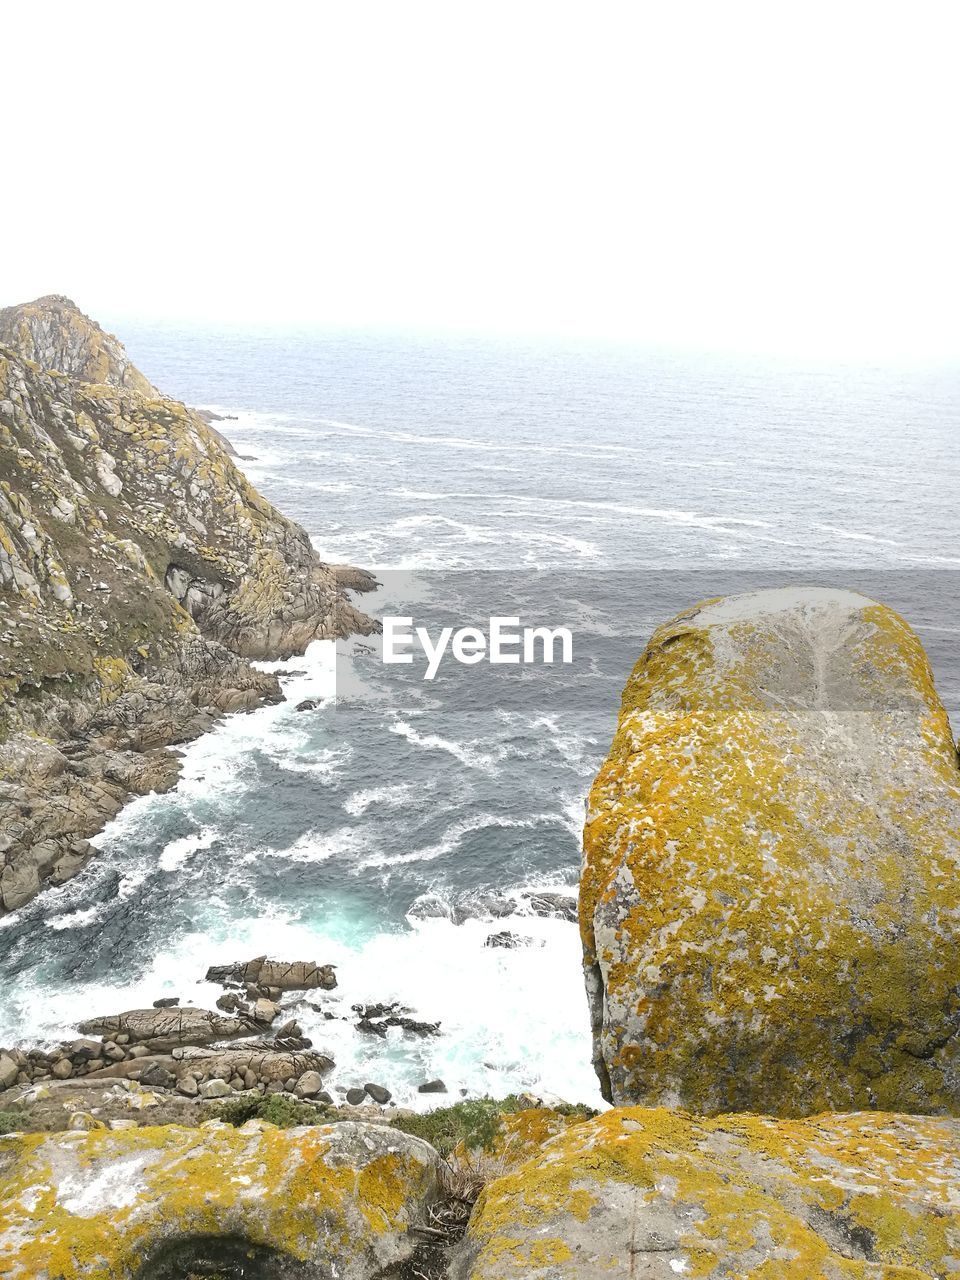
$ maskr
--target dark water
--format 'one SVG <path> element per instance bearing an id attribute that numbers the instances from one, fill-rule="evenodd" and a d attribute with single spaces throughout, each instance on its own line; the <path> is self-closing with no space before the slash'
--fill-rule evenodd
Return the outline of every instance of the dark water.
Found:
<path id="1" fill-rule="evenodd" d="M 338 1012 L 356 1001 L 398 999 L 444 1027 L 441 1040 L 369 1042 L 346 1023 L 301 1012 L 308 1033 L 338 1060 L 337 1084 L 380 1078 L 405 1099 L 420 1080 L 436 1076 L 472 1093 L 530 1087 L 594 1099 L 575 925 L 523 915 L 523 890 L 575 888 L 583 799 L 612 734 L 620 688 L 650 629 L 681 607 L 711 595 L 792 581 L 852 587 L 899 607 L 921 632 L 950 711 L 960 711 L 956 430 L 959 384 L 948 372 L 751 365 L 603 348 L 518 348 L 486 343 L 341 336 L 184 334 L 124 329 L 133 360 L 166 391 L 240 416 L 224 425 L 260 490 L 307 527 L 323 555 L 389 571 L 369 608 L 437 626 L 485 622 L 494 613 L 572 629 L 576 661 L 568 668 L 442 667 L 435 682 L 361 652 L 335 660 L 329 645 L 285 665 L 289 703 L 231 719 L 188 750 L 183 784 L 174 793 L 133 803 L 103 837 L 101 859 L 62 892 L 42 897 L 5 928 L 3 1039 L 55 1035 L 78 1016 L 171 993 L 204 1001 L 216 994 L 196 982 L 210 962 L 267 952 L 339 963 Z M 514 897 L 517 915 L 455 924 L 440 914 L 490 892 Z M 531 936 L 532 945 L 511 951 L 484 946 L 487 936 L 507 927 Z M 315 712 L 297 713 L 295 702 L 320 695 L 330 700 Z"/>

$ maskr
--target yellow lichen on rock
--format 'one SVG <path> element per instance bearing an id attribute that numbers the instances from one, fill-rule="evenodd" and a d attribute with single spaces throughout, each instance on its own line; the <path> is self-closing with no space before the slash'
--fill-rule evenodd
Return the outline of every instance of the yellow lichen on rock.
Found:
<path id="1" fill-rule="evenodd" d="M 607 1097 L 617 1103 L 662 1103 L 704 1113 L 742 1109 L 789 1115 L 870 1108 L 927 1113 L 960 1111 L 960 769 L 954 742 L 921 645 L 902 618 L 861 595 L 813 589 L 736 596 L 684 612 L 655 633 L 626 685 L 616 737 L 589 797 L 580 911 L 597 1069 Z"/>
<path id="2" fill-rule="evenodd" d="M 307 1129 L 239 1131 L 221 1123 L 194 1130 L 169 1126 L 129 1130 L 35 1134 L 0 1139 L 0 1274 L 13 1280 L 71 1280 L 108 1276 L 115 1280 L 137 1276 L 145 1261 L 173 1245 L 198 1240 L 240 1240 L 347 1280 L 362 1280 L 409 1256 L 415 1243 L 408 1232 L 437 1194 L 436 1153 L 424 1142 L 381 1126 L 344 1123 Z"/>
<path id="3" fill-rule="evenodd" d="M 664 1280 L 678 1275 L 749 1280 L 900 1280 L 954 1276 L 960 1265 L 960 1125 L 956 1120 L 869 1113 L 780 1120 L 745 1113 L 702 1119 L 662 1109 L 629 1108 L 612 1111 L 554 1138 L 526 1165 L 488 1185 L 480 1199 L 451 1274 L 457 1280 L 504 1280 L 511 1276 L 589 1279 L 622 1275 Z"/>

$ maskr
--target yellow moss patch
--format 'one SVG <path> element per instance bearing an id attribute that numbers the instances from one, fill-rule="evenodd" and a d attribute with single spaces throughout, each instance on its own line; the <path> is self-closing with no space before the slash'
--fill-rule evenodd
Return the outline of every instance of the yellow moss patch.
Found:
<path id="1" fill-rule="evenodd" d="M 621 1268 L 632 1251 L 639 1275 L 737 1276 L 740 1280 L 812 1280 L 816 1277 L 949 1276 L 960 1266 L 960 1126 L 956 1121 L 881 1114 L 828 1115 L 790 1121 L 748 1114 L 701 1119 L 663 1109 L 630 1108 L 612 1111 L 551 1140 L 536 1158 L 486 1187 L 470 1224 L 470 1238 L 480 1251 L 474 1280 L 495 1280 L 521 1258 L 531 1262 L 538 1242 L 560 1243 L 573 1264 L 550 1275 L 579 1275 L 577 1268 Z M 584 1216 L 584 1192 L 592 1198 Z"/>
<path id="2" fill-rule="evenodd" d="M 302 1260 L 337 1266 L 376 1248 L 380 1238 L 400 1238 L 435 1190 L 435 1156 L 426 1145 L 382 1127 L 349 1124 L 305 1129 L 241 1132 L 227 1125 L 190 1130 L 172 1127 L 0 1138 L 0 1274 L 24 1280 L 47 1276 L 63 1279 L 131 1275 L 145 1254 L 170 1235 L 234 1236 Z"/>

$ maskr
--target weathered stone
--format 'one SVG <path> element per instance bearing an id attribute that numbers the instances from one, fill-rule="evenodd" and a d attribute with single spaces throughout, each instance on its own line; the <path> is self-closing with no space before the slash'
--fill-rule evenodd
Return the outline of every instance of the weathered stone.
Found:
<path id="1" fill-rule="evenodd" d="M 154 1062 L 144 1068 L 139 1077 L 141 1085 L 152 1088 L 170 1089 L 176 1084 L 177 1078 L 174 1073 L 159 1063 Z"/>
<path id="2" fill-rule="evenodd" d="M 227 1096 L 232 1092 L 230 1085 L 226 1081 L 219 1079 L 211 1079 L 200 1085 L 200 1094 L 205 1099 L 215 1099 Z"/>
<path id="3" fill-rule="evenodd" d="M 447 1087 L 442 1079 L 435 1079 L 430 1081 L 425 1082 L 418 1086 L 418 1092 L 422 1094 L 447 1093 Z"/>
<path id="4" fill-rule="evenodd" d="M 148 1042 L 157 1049 L 163 1045 L 200 1045 L 251 1034 L 252 1030 L 249 1024 L 236 1018 L 219 1015 L 210 1011 L 188 1006 L 180 1006 L 170 1009 L 142 1009 L 86 1020 L 78 1026 L 83 1033 L 113 1036 L 118 1033 L 126 1033 L 132 1042 Z"/>
<path id="5" fill-rule="evenodd" d="M 282 1051 L 258 1048 L 237 1048 L 228 1050 L 200 1051 L 180 1059 L 179 1075 L 187 1071 L 203 1079 L 216 1077 L 228 1080 L 239 1074 L 243 1078 L 248 1070 L 258 1081 L 281 1084 L 292 1077 L 295 1082 L 307 1071 L 314 1071 L 322 1075 L 334 1066 L 332 1059 L 316 1052 Z"/>
<path id="6" fill-rule="evenodd" d="M 5 1053 L 0 1053 L 0 1090 L 10 1089 L 14 1084 L 16 1084 L 20 1069 L 16 1061 Z"/>
<path id="7" fill-rule="evenodd" d="M 389 1103 L 392 1097 L 391 1091 L 380 1085 L 373 1083 L 366 1083 L 364 1087 L 365 1092 L 373 1101 L 379 1105 L 385 1105 Z"/>
<path id="8" fill-rule="evenodd" d="M 260 988 L 273 987 L 280 991 L 323 989 L 333 989 L 337 984 L 333 965 L 317 965 L 313 962 L 301 961 L 289 962 L 275 961 L 262 956 L 249 961 L 223 966 L 212 966 L 206 973 L 206 981 L 221 983 L 230 981 L 255 985 Z"/>
<path id="9" fill-rule="evenodd" d="M 505 1280 L 518 1276 L 600 1280 L 629 1274 L 645 1280 L 674 1280 L 677 1275 L 723 1276 L 745 1280 L 840 1280 L 953 1276 L 960 1266 L 960 1124 L 955 1120 L 867 1113 L 784 1120 L 745 1114 L 700 1119 L 662 1109 L 618 1109 L 585 1123 L 576 1124 L 538 1148 L 532 1158 L 486 1186 L 450 1270 L 451 1280 Z"/>
<path id="10" fill-rule="evenodd" d="M 235 1273 L 281 1275 L 296 1280 L 335 1275 L 343 1280 L 370 1280 L 397 1272 L 413 1253 L 417 1240 L 410 1227 L 425 1220 L 428 1205 L 438 1197 L 437 1155 L 425 1142 L 385 1127 L 346 1122 L 336 1125 L 286 1130 L 213 1124 L 196 1130 L 176 1127 L 69 1134 L 37 1134 L 0 1138 L 5 1193 L 0 1204 L 0 1265 L 7 1280 L 37 1280 L 41 1275 L 76 1280 L 141 1275 L 162 1255 L 166 1275 Z"/>
<path id="11" fill-rule="evenodd" d="M 322 1077 L 317 1071 L 309 1071 L 302 1074 L 295 1084 L 295 1091 L 298 1097 L 305 1098 L 315 1098 L 323 1089 L 323 1082 Z"/>
<path id="12" fill-rule="evenodd" d="M 279 1007 L 274 1002 L 264 999 L 258 999 L 253 1006 L 252 1015 L 255 1021 L 269 1026 L 275 1019 L 279 1011 Z"/>
<path id="13" fill-rule="evenodd" d="M 785 1114 L 877 1108 L 925 1113 L 960 1110 L 960 1040 L 957 1033 L 957 976 L 960 968 L 960 764 L 921 644 L 902 618 L 861 595 L 812 588 L 735 597 L 692 609 L 656 631 L 626 686 L 616 738 L 591 792 L 585 835 L 581 923 L 598 1074 L 608 1100 L 678 1105 L 699 1112 L 743 1109 Z"/>

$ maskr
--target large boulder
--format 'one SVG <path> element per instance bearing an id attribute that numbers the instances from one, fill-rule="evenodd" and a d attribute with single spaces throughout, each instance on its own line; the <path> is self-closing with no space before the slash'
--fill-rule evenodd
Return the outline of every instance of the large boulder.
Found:
<path id="1" fill-rule="evenodd" d="M 171 1008 L 133 1010 L 118 1014 L 91 1018 L 78 1025 L 78 1030 L 84 1035 L 102 1035 L 114 1040 L 118 1034 L 128 1035 L 130 1043 L 142 1043 L 157 1051 L 169 1050 L 182 1045 L 206 1045 L 218 1041 L 254 1034 L 257 1028 L 249 1021 L 190 1006 L 179 1006 Z"/>
<path id="2" fill-rule="evenodd" d="M 167 1279 L 193 1274 L 269 1276 L 285 1280 L 372 1280 L 410 1258 L 415 1246 L 409 1228 L 422 1220 L 437 1194 L 437 1155 L 427 1143 L 385 1127 L 346 1122 L 333 1126 L 281 1130 L 260 1125 L 245 1131 L 221 1125 L 192 1129 L 175 1127 L 15 1136 L 0 1139 L 4 1194 L 0 1202 L 0 1273 L 9 1280 Z"/>
<path id="3" fill-rule="evenodd" d="M 223 966 L 212 966 L 207 970 L 206 981 L 219 983 L 236 982 L 255 985 L 262 988 L 272 987 L 282 991 L 322 989 L 328 990 L 335 988 L 337 984 L 333 965 L 318 965 L 311 961 L 278 961 L 261 956 L 246 962 L 238 962 Z"/>
<path id="4" fill-rule="evenodd" d="M 701 1113 L 749 1109 L 782 1115 L 875 1108 L 918 1113 L 960 1112 L 960 764 L 921 643 L 905 621 L 887 608 L 855 593 L 812 588 L 761 592 L 706 603 L 658 628 L 626 684 L 614 743 L 592 789 L 587 817 L 580 911 L 597 1072 L 608 1101 L 676 1105 Z"/>
<path id="5" fill-rule="evenodd" d="M 859 1113 L 780 1121 L 756 1115 L 729 1115 L 700 1119 L 663 1109 L 632 1108 L 612 1111 L 550 1139 L 531 1160 L 488 1185 L 479 1201 L 451 1271 L 452 1280 L 506 1280 L 515 1276 L 591 1280 L 630 1275 L 645 1280 L 673 1280 L 679 1275 L 752 1280 L 867 1280 L 955 1276 L 960 1266 L 960 1122 L 950 1119 Z"/>

